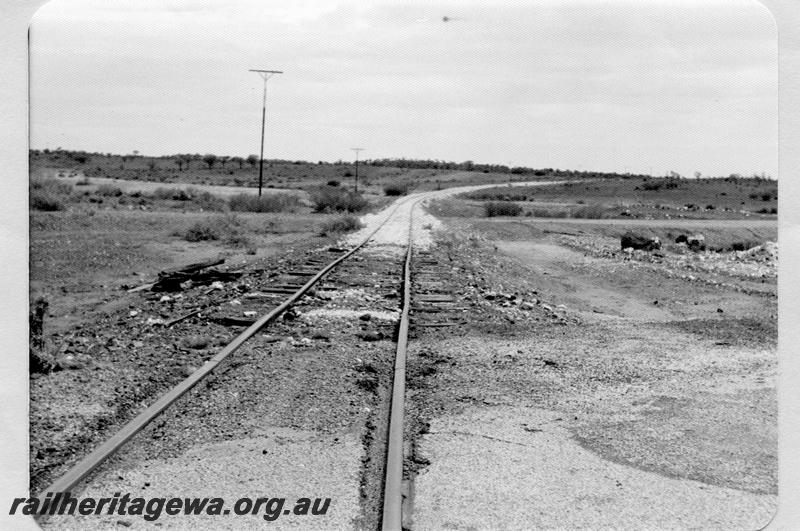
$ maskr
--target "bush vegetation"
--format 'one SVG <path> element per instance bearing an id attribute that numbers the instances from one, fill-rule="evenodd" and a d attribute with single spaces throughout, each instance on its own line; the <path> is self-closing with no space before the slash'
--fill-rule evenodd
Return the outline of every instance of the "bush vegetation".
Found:
<path id="1" fill-rule="evenodd" d="M 368 205 L 367 200 L 359 193 L 338 187 L 323 186 L 314 188 L 309 191 L 314 207 L 314 212 L 362 212 Z"/>
<path id="2" fill-rule="evenodd" d="M 32 179 L 30 185 L 29 206 L 32 210 L 49 211 L 56 211 L 65 209 L 65 204 L 69 199 L 73 189 L 71 185 L 57 180 L 53 178 L 47 178 L 43 179 Z"/>
<path id="3" fill-rule="evenodd" d="M 118 197 L 123 195 L 123 191 L 118 187 L 113 185 L 107 184 L 103 184 L 98 186 L 96 190 L 96 194 L 105 197 Z"/>
<path id="4" fill-rule="evenodd" d="M 362 228 L 363 226 L 359 219 L 351 215 L 345 215 L 333 219 L 323 224 L 320 230 L 320 235 L 325 236 L 353 231 Z"/>
<path id="5" fill-rule="evenodd" d="M 238 218 L 233 215 L 226 215 L 210 217 L 192 224 L 183 234 L 183 238 L 187 241 L 191 242 L 208 241 L 220 241 L 226 244 L 234 246 L 247 246 L 251 245 L 250 240 L 244 235 L 244 225 Z"/>
<path id="6" fill-rule="evenodd" d="M 186 202 L 190 202 L 201 209 L 211 211 L 226 211 L 228 208 L 228 203 L 222 198 L 206 191 L 200 191 L 194 188 L 190 187 L 186 189 L 159 187 L 149 195 L 153 200 L 166 200 Z"/>
<path id="7" fill-rule="evenodd" d="M 404 195 L 408 193 L 409 187 L 408 183 L 389 183 L 383 187 L 385 195 L 390 196 L 399 196 Z"/>
<path id="8" fill-rule="evenodd" d="M 287 212 L 294 211 L 300 204 L 298 197 L 294 195 L 285 193 L 264 195 L 260 197 L 252 194 L 241 193 L 231 196 L 227 202 L 231 211 L 248 212 Z"/>
<path id="9" fill-rule="evenodd" d="M 509 216 L 518 216 L 522 214 L 523 210 L 521 206 L 516 203 L 508 201 L 492 201 L 484 203 L 484 209 L 486 217 Z"/>

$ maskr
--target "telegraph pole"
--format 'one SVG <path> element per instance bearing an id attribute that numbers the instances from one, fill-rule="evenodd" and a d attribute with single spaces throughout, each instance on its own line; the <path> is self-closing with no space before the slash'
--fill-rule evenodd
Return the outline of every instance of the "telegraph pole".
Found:
<path id="1" fill-rule="evenodd" d="M 265 122 L 266 98 L 267 92 L 267 82 L 269 78 L 276 74 L 282 74 L 282 71 L 264 70 L 258 70 L 250 69 L 250 71 L 258 73 L 263 78 L 263 90 L 262 113 L 261 144 L 259 172 L 259 182 L 258 195 L 260 198 L 262 194 L 263 176 L 264 148 Z"/>
<path id="2" fill-rule="evenodd" d="M 351 148 L 355 153 L 356 154 L 355 165 L 355 191 L 357 194 L 358 190 L 358 166 L 359 158 L 358 160 L 359 152 L 364 150 L 364 148 Z"/>

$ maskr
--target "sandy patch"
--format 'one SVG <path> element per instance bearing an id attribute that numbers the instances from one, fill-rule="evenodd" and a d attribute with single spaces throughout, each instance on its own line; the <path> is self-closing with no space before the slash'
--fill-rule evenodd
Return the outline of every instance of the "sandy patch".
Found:
<path id="1" fill-rule="evenodd" d="M 252 438 L 232 440 L 199 446 L 174 459 L 154 459 L 139 463 L 133 467 L 113 470 L 93 482 L 80 497 L 112 497 L 114 492 L 131 493 L 131 498 L 139 496 L 149 499 L 156 497 L 222 497 L 229 515 L 162 515 L 150 523 L 141 516 L 99 515 L 54 518 L 42 525 L 46 529 L 108 529 L 126 526 L 155 529 L 323 529 L 351 528 L 353 520 L 359 516 L 359 466 L 362 448 L 357 436 L 351 433 L 341 433 L 322 436 L 309 432 L 287 428 L 269 428 Z M 284 509 L 291 509 L 299 498 L 332 498 L 325 516 L 282 514 L 272 522 L 264 520 L 264 508 L 257 514 L 235 515 L 232 509 L 237 499 L 245 497 L 253 499 L 260 497 L 286 498 Z"/>
<path id="2" fill-rule="evenodd" d="M 560 424 L 563 413 L 531 408 L 497 407 L 493 408 L 472 408 L 460 415 L 435 419 L 420 443 L 421 454 L 433 463 L 415 480 L 413 529 L 487 529 L 491 528 L 518 529 L 586 528 L 597 529 L 756 529 L 766 524 L 776 509 L 776 497 L 709 485 L 700 482 L 674 479 L 605 460 L 581 447 Z"/>

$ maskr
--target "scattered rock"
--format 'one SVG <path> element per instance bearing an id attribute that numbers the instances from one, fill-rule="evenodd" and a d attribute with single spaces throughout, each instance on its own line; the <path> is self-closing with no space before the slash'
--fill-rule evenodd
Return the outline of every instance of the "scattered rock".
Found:
<path id="1" fill-rule="evenodd" d="M 131 317 L 135 317 L 140 313 L 136 310 L 132 310 L 129 312 L 129 316 Z"/>
<path id="2" fill-rule="evenodd" d="M 79 359 L 71 355 L 67 355 L 59 359 L 57 363 L 61 369 L 70 370 L 79 370 L 83 369 L 87 367 L 87 362 Z"/>
<path id="3" fill-rule="evenodd" d="M 293 308 L 289 308 L 283 313 L 282 318 L 284 320 L 288 321 L 297 319 L 298 318 L 300 314 L 297 310 Z"/>
<path id="4" fill-rule="evenodd" d="M 377 331 L 369 331 L 358 334 L 358 337 L 365 341 L 378 341 L 383 339 L 384 337 L 382 333 Z"/>
<path id="5" fill-rule="evenodd" d="M 190 349 L 199 350 L 206 348 L 209 344 L 209 339 L 205 337 L 201 336 L 189 336 L 184 338 L 181 342 L 182 346 Z"/>
<path id="6" fill-rule="evenodd" d="M 179 368 L 179 374 L 184 377 L 188 377 L 192 375 L 197 369 L 197 368 L 189 365 L 185 365 Z"/>

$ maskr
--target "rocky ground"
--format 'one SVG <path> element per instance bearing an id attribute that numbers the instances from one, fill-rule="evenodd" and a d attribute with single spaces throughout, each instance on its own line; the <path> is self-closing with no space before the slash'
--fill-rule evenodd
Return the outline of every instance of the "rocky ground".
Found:
<path id="1" fill-rule="evenodd" d="M 409 528 L 755 528 L 767 521 L 776 507 L 777 435 L 775 386 L 777 301 L 774 247 L 725 254 L 691 253 L 667 246 L 657 253 L 627 252 L 604 233 L 570 234 L 541 230 L 506 239 L 502 227 L 463 220 L 437 220 L 417 207 L 414 236 L 418 245 L 414 275 L 416 293 L 446 293 L 453 299 L 434 310 L 417 300 L 412 315 L 406 426 Z M 114 491 L 205 496 L 306 495 L 334 497 L 335 510 L 313 527 L 376 529 L 394 335 L 398 310 L 399 269 L 412 206 L 408 201 L 366 252 L 329 279 L 284 318 L 249 342 L 212 377 L 185 396 L 82 487 L 87 494 L 108 495 Z M 234 323 L 262 314 L 272 300 L 263 287 L 285 282 L 286 274 L 310 260 L 329 261 L 337 248 L 308 244 L 236 268 L 242 275 L 234 281 L 188 287 L 177 294 L 138 293 L 97 309 L 86 322 L 58 334 L 75 366 L 31 381 L 32 491 L 42 488 L 91 447 L 214 354 L 243 327 Z M 141 519 L 93 518 L 80 520 L 54 519 L 44 523 L 51 528 L 143 527 Z M 174 518 L 157 522 L 168 527 L 257 527 L 257 521 Z M 270 524 L 278 528 L 308 527 L 309 520 L 286 518 Z M 166 329 L 163 323 L 200 307 L 202 313 Z M 365 219 L 368 230 L 385 218 L 379 215 Z"/>
<path id="2" fill-rule="evenodd" d="M 416 476 L 413 480 L 411 528 L 690 528 L 751 529 L 763 526 L 775 511 L 777 488 L 776 320 L 777 312 L 774 247 L 723 255 L 625 252 L 607 238 L 550 234 L 511 241 L 490 239 L 462 224 L 438 245 L 440 261 L 455 256 L 464 269 L 452 277 L 459 282 L 463 299 L 472 305 L 462 334 L 412 343 L 411 366 L 429 367 L 412 381 L 413 416 L 418 419 L 415 447 Z"/>

